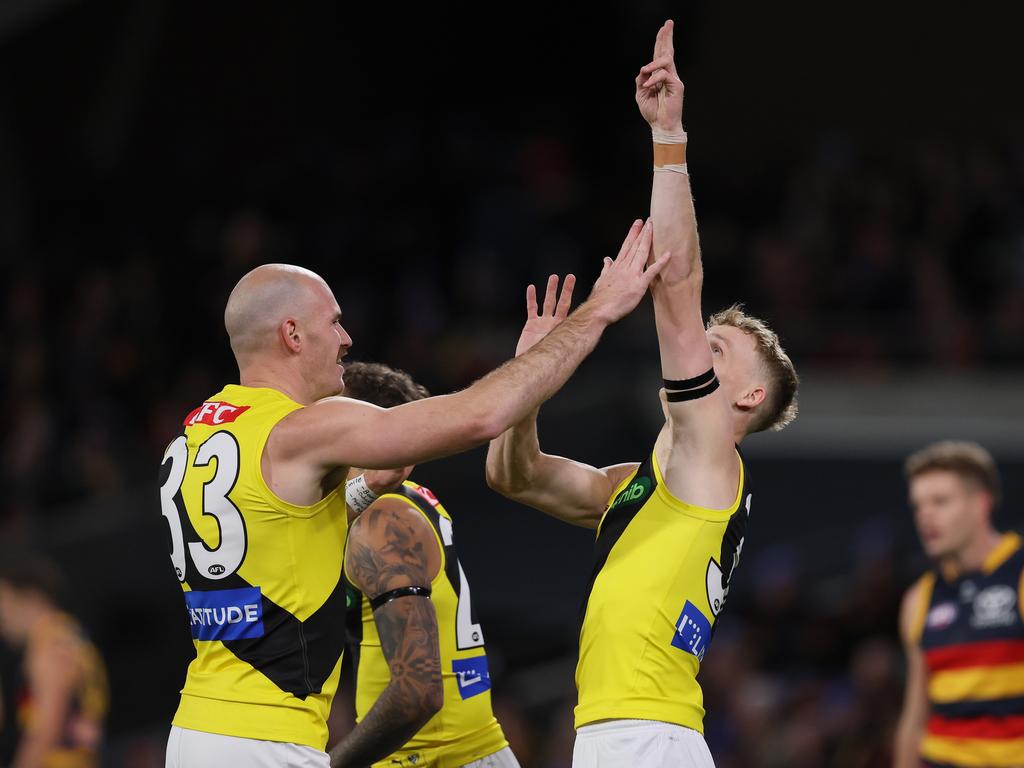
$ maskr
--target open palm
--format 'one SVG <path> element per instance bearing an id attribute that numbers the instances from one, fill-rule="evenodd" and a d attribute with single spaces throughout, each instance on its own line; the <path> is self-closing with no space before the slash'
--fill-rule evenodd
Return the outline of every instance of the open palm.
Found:
<path id="1" fill-rule="evenodd" d="M 548 280 L 542 311 L 538 312 L 538 306 L 535 286 L 531 284 L 527 288 L 527 319 L 516 348 L 516 356 L 523 354 L 540 341 L 567 317 L 570 308 L 575 281 L 574 275 L 568 274 L 564 279 L 560 296 L 558 293 L 558 275 L 551 275 Z"/>

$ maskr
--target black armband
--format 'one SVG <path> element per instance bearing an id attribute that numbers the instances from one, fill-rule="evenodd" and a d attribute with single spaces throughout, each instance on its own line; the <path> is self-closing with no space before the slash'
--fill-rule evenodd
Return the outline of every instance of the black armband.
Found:
<path id="1" fill-rule="evenodd" d="M 692 378 L 683 380 L 672 380 L 664 379 L 663 384 L 666 390 L 686 390 L 709 385 L 715 378 L 715 372 L 713 367 L 704 373 Z"/>
<path id="2" fill-rule="evenodd" d="M 689 379 L 681 380 L 662 380 L 666 391 L 666 398 L 668 402 L 684 402 L 699 399 L 711 394 L 719 388 L 720 383 L 713 368 L 700 375 Z"/>
<path id="3" fill-rule="evenodd" d="M 373 611 L 398 598 L 408 596 L 419 596 L 427 598 L 431 597 L 431 589 L 428 587 L 416 586 L 404 586 L 388 591 L 371 599 L 370 604 Z"/>

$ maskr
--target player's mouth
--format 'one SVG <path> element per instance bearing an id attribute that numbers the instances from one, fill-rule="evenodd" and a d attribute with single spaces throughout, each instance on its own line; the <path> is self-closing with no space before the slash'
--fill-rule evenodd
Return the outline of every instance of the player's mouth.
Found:
<path id="1" fill-rule="evenodd" d="M 348 353 L 343 351 L 344 352 L 340 352 L 336 360 L 337 365 L 341 371 L 344 371 L 343 359 Z"/>

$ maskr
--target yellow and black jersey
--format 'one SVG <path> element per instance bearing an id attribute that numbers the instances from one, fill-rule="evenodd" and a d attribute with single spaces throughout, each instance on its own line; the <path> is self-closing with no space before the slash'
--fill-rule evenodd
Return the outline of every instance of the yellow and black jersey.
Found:
<path id="1" fill-rule="evenodd" d="M 44 756 L 41 765 L 45 768 L 93 768 L 98 765 L 98 750 L 102 736 L 104 722 L 109 706 L 109 691 L 105 666 L 96 648 L 70 616 L 59 614 L 37 626 L 29 636 L 26 651 L 28 657 L 48 646 L 55 647 L 73 662 L 75 669 L 74 683 L 56 746 Z M 16 718 L 18 730 L 23 733 L 32 733 L 39 715 L 36 696 L 26 676 L 18 687 L 16 706 Z"/>
<path id="2" fill-rule="evenodd" d="M 183 433 L 168 446 L 162 465 L 160 499 L 168 527 L 172 565 L 185 593 L 184 618 L 190 628 L 197 655 L 190 665 L 174 722 L 179 727 L 218 734 L 306 745 L 323 750 L 329 737 L 326 721 L 339 679 L 344 640 L 343 546 L 348 524 L 344 494 L 335 489 L 313 506 L 297 506 L 281 500 L 268 487 L 261 472 L 261 458 L 269 433 L 280 420 L 302 406 L 277 390 L 229 385 L 193 411 L 185 419 Z"/>
<path id="3" fill-rule="evenodd" d="M 964 574 L 929 572 L 920 580 L 921 590 L 911 640 L 920 644 L 927 670 L 927 691 L 930 713 L 920 753 L 926 764 L 938 766 L 983 766 L 994 768 L 1024 765 L 1024 605 L 1020 602 L 1024 581 L 1024 549 L 1019 535 L 1009 532 L 987 559 L 980 572 Z"/>
<path id="4" fill-rule="evenodd" d="M 442 554 L 441 566 L 431 585 L 439 636 L 439 646 L 444 695 L 444 706 L 402 749 L 376 764 L 379 768 L 399 766 L 423 766 L 427 768 L 457 768 L 501 750 L 508 744 L 491 708 L 491 682 L 482 629 L 473 609 L 468 581 L 457 556 L 451 517 L 430 490 L 407 480 L 402 488 L 381 498 L 397 498 L 425 517 L 432 527 Z M 370 602 L 358 589 L 349 584 L 350 595 L 348 624 L 352 643 L 357 643 L 355 664 L 357 720 L 362 720 L 390 681 L 389 666 L 382 650 Z"/>
<path id="5" fill-rule="evenodd" d="M 574 715 L 577 727 L 608 719 L 647 719 L 673 723 L 701 731 L 704 712 L 702 694 L 696 676 L 725 603 L 732 574 L 740 559 L 752 497 L 742 458 L 736 499 L 728 509 L 716 510 L 697 507 L 673 496 L 666 486 L 653 450 L 637 470 L 614 491 L 597 533 L 594 567 L 584 604 L 576 682 L 580 696 Z"/>

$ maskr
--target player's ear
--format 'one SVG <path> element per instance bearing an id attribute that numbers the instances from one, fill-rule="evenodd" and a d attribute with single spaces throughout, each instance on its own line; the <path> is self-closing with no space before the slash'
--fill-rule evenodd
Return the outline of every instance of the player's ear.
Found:
<path id="1" fill-rule="evenodd" d="M 301 337 L 295 320 L 291 318 L 287 318 L 281 322 L 278 329 L 281 339 L 287 350 L 294 353 L 298 353 L 301 349 Z"/>
<path id="2" fill-rule="evenodd" d="M 736 403 L 737 407 L 743 410 L 751 410 L 755 408 L 765 401 L 766 397 L 766 391 L 763 386 L 758 385 L 743 393 Z"/>

